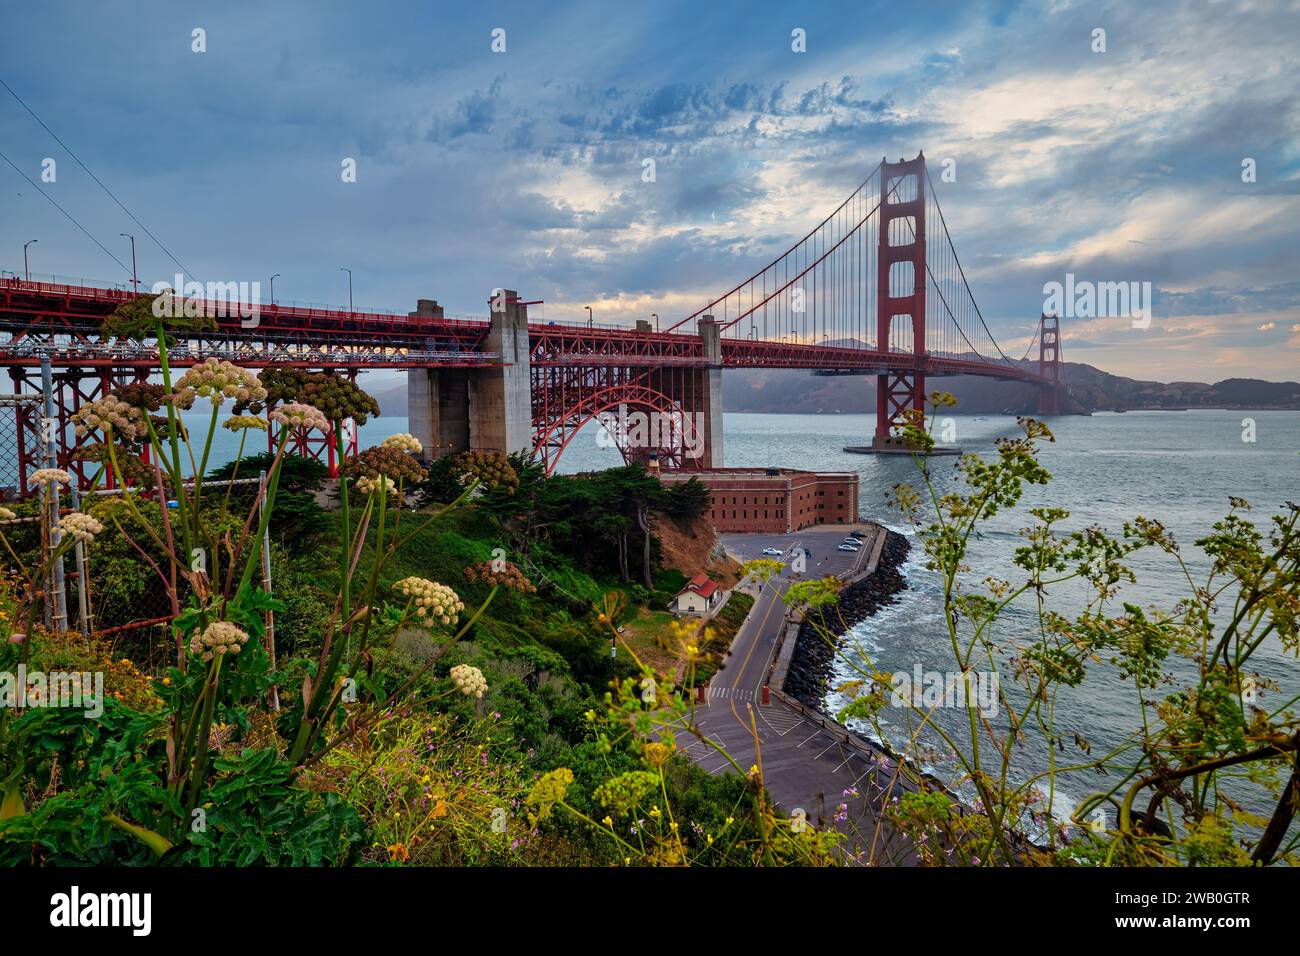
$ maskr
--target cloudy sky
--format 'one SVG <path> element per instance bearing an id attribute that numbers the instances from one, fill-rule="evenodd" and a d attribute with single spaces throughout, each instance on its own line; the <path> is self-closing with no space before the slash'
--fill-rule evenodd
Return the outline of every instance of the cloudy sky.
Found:
<path id="1" fill-rule="evenodd" d="M 32 272 L 119 282 L 129 277 L 130 247 L 118 233 L 135 232 L 142 280 L 171 278 L 179 262 L 199 280 L 276 282 L 277 299 L 346 304 L 349 266 L 357 305 L 407 311 L 419 297 L 436 297 L 453 313 L 484 314 L 490 289 L 506 286 L 545 302 L 546 318 L 580 318 L 591 304 L 599 321 L 684 316 L 759 268 L 828 214 L 882 158 L 927 154 L 957 249 L 989 325 L 1009 352 L 1024 349 L 1051 280 L 1151 282 L 1155 320 L 1143 331 L 1126 318 L 1065 321 L 1065 358 L 1154 380 L 1300 377 L 1300 2 L 1279 2 L 803 3 L 378 3 L 46 2 L 28 5 L 0 32 L 0 76 L 144 226 L 137 225 L 5 89 L 0 88 L 0 152 L 32 181 L 0 159 L 0 269 L 19 270 L 28 238 Z M 39 194 L 43 190 L 81 223 L 106 253 Z M 956 182 L 938 182 L 938 160 L 955 160 Z M 56 160 L 56 182 L 40 181 L 45 158 Z M 793 29 L 806 31 L 806 53 L 791 50 Z M 343 159 L 356 159 L 356 182 L 343 182 Z M 642 182 L 643 159 L 656 160 L 655 182 Z M 205 30 L 206 53 L 192 52 L 194 29 Z M 493 30 L 505 30 L 505 52 L 492 51 Z M 1244 159 L 1254 159 L 1256 182 L 1243 182 Z M 1105 52 L 1093 52 L 1095 29 L 1105 29 Z"/>

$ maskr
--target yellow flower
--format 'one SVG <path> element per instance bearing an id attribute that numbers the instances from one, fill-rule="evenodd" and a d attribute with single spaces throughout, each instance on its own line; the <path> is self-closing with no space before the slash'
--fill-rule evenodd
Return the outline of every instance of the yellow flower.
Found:
<path id="1" fill-rule="evenodd" d="M 596 719 L 596 711 L 589 709 L 584 715 L 589 722 L 594 722 Z"/>
<path id="2" fill-rule="evenodd" d="M 613 819 L 607 815 L 603 818 L 602 823 L 606 826 L 612 828 L 613 824 Z"/>
<path id="3" fill-rule="evenodd" d="M 649 812 L 652 817 L 656 818 L 660 817 L 661 814 L 659 809 L 656 804 Z"/>

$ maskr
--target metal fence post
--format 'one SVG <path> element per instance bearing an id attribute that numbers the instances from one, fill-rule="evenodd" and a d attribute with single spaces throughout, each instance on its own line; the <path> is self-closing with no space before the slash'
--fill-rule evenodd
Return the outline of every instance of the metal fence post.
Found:
<path id="1" fill-rule="evenodd" d="M 84 544 L 78 540 L 74 546 L 75 561 L 77 570 L 79 627 L 82 635 L 89 647 L 90 620 L 89 597 L 89 580 L 88 565 Z M 70 491 L 72 505 L 75 510 L 80 510 L 79 489 L 75 483 Z"/>
<path id="2" fill-rule="evenodd" d="M 268 521 L 261 540 L 262 586 L 265 594 L 272 594 L 271 559 Z M 266 629 L 265 633 L 268 653 L 272 669 L 276 667 L 274 612 L 268 609 L 266 613 Z M 258 518 L 261 523 L 266 505 L 266 471 L 259 472 L 258 495 Z M 278 686 L 273 685 L 269 692 L 269 702 L 273 711 L 279 711 Z"/>
<path id="3" fill-rule="evenodd" d="M 44 446 L 44 468 L 57 468 L 57 445 L 55 439 L 55 425 L 57 421 L 53 395 L 52 366 L 50 357 L 47 351 L 41 358 L 41 371 L 43 402 L 42 434 Z M 65 630 L 67 626 L 67 611 L 63 560 L 61 555 L 55 562 L 51 570 L 50 588 L 53 605 L 49 620 L 53 631 Z M 58 528 L 60 513 L 58 483 L 50 482 L 45 485 L 46 500 L 49 516 L 49 544 L 51 553 L 57 550 L 62 539 L 62 533 Z M 47 599 L 46 607 L 51 610 L 51 603 Z"/>

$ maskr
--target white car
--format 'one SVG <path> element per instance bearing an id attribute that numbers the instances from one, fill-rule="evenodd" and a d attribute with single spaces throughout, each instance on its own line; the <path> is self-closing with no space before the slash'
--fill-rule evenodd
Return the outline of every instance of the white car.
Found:
<path id="1" fill-rule="evenodd" d="M 771 547 L 762 549 L 762 554 L 766 556 L 780 556 L 784 553 L 779 549 Z"/>
<path id="2" fill-rule="evenodd" d="M 842 544 L 838 546 L 837 551 L 856 553 L 860 551 L 860 548 L 847 544 Z"/>

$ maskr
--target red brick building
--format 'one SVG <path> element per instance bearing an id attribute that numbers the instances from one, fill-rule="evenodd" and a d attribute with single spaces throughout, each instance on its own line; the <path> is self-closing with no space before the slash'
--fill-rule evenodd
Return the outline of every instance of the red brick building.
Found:
<path id="1" fill-rule="evenodd" d="M 819 473 L 777 468 L 724 468 L 701 472 L 664 472 L 660 477 L 664 483 L 679 483 L 697 477 L 711 493 L 710 520 L 718 532 L 748 532 L 789 533 L 817 524 L 859 522 L 859 476 L 855 473 Z"/>

